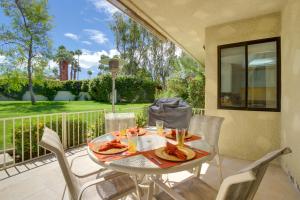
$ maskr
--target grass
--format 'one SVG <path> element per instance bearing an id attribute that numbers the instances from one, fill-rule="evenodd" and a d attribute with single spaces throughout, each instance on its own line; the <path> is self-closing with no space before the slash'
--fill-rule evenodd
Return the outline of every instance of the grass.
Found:
<path id="1" fill-rule="evenodd" d="M 13 127 L 12 120 L 6 118 L 25 116 L 43 115 L 44 114 L 70 112 L 88 111 L 105 109 L 109 111 L 112 109 L 112 105 L 108 103 L 101 103 L 93 101 L 63 101 L 55 102 L 45 101 L 37 102 L 34 106 L 28 101 L 0 101 L 0 152 L 3 147 L 3 138 L 5 133 L 5 139 L 6 147 L 7 148 L 12 146 L 12 135 Z M 141 108 L 150 104 L 142 103 L 130 103 L 128 104 L 116 104 L 116 111 L 124 109 L 130 109 L 127 111 L 131 113 L 130 108 Z M 24 119 L 24 127 L 28 128 L 29 124 L 29 119 Z M 15 121 L 15 127 L 20 127 L 21 123 L 21 119 Z M 6 119 L 5 127 L 1 121 L 1 119 Z M 32 124 L 35 124 L 37 118 L 33 118 Z M 43 120 L 49 121 L 49 117 Z M 82 114 L 79 118 L 83 118 Z M 4 127 L 6 129 L 4 134 Z"/>
<path id="2" fill-rule="evenodd" d="M 27 101 L 0 101 L 0 118 L 17 117 L 22 116 L 26 116 L 42 114 L 69 112 L 83 111 L 96 110 L 105 109 L 109 110 L 113 107 L 108 103 L 101 103 L 93 101 L 60 101 L 56 102 L 46 101 L 37 102 L 35 105 L 31 105 L 31 102 Z M 150 104 L 140 103 L 135 104 L 131 103 L 129 104 L 120 104 L 116 105 L 116 110 L 121 109 L 137 107 L 142 107 Z"/>

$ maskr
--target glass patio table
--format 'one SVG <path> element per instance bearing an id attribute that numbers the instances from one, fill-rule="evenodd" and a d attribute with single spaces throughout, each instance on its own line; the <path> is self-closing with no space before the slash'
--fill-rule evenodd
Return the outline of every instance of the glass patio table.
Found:
<path id="1" fill-rule="evenodd" d="M 91 159 L 98 164 L 105 168 L 120 172 L 127 173 L 135 177 L 144 176 L 144 175 L 159 176 L 163 174 L 173 173 L 191 169 L 198 167 L 203 163 L 211 159 L 214 155 L 212 148 L 208 143 L 203 140 L 199 139 L 185 142 L 185 144 L 192 148 L 198 153 L 197 149 L 208 152 L 209 154 L 200 158 L 195 158 L 191 160 L 182 162 L 176 162 L 176 164 L 169 167 L 162 167 L 158 165 L 165 161 L 157 157 L 145 156 L 144 152 L 146 152 L 157 149 L 166 145 L 166 141 L 172 143 L 176 143 L 174 140 L 165 138 L 164 136 L 159 135 L 152 129 L 147 131 L 147 134 L 142 136 L 138 136 L 137 149 L 137 154 L 132 155 L 110 160 L 110 159 L 104 160 L 98 158 L 100 157 L 89 148 L 88 149 L 88 154 Z M 107 133 L 92 140 L 91 143 L 97 142 L 101 142 L 110 141 L 117 138 L 113 133 Z M 150 184 L 148 199 L 152 199 L 152 189 L 153 185 Z M 127 138 L 121 138 L 121 143 L 127 143 Z"/>

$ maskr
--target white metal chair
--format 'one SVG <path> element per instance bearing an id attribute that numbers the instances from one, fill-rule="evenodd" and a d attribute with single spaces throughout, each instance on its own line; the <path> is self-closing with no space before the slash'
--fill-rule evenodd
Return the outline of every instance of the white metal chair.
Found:
<path id="1" fill-rule="evenodd" d="M 54 131 L 46 127 L 45 126 L 43 135 L 39 145 L 53 152 L 56 156 L 64 177 L 67 186 L 69 190 L 69 198 L 72 200 L 87 199 L 100 198 L 105 200 L 112 199 L 118 199 L 133 193 L 136 190 L 134 181 L 130 178 L 128 174 L 114 172 L 110 171 L 100 178 L 81 184 L 81 181 L 72 173 L 71 168 L 65 156 L 64 150 L 59 137 Z M 96 190 L 92 195 L 84 191 L 94 185 Z M 80 176 L 85 177 L 92 174 Z"/>
<path id="2" fill-rule="evenodd" d="M 291 148 L 281 148 L 283 149 L 276 150 L 267 154 L 260 159 L 254 162 L 234 175 L 225 178 L 220 187 L 219 191 L 217 191 L 197 177 L 193 176 L 183 181 L 171 188 L 167 187 L 163 182 L 152 177 L 152 181 L 163 190 L 163 191 L 154 197 L 158 200 L 173 200 L 171 199 L 180 200 L 245 200 L 252 200 L 257 192 L 258 188 L 270 162 L 280 156 L 284 154 L 291 153 Z"/>
<path id="3" fill-rule="evenodd" d="M 224 118 L 215 116 L 199 115 L 195 115 L 190 119 L 189 132 L 190 132 L 194 134 L 202 136 L 207 143 L 212 147 L 211 153 L 215 154 L 215 156 L 211 158 L 216 160 L 216 164 L 219 170 L 220 183 L 223 179 L 222 170 L 222 165 L 219 153 L 219 149 L 218 144 L 221 126 L 224 120 Z M 196 169 L 196 173 L 199 177 L 201 169 L 201 165 L 200 168 Z"/>
<path id="4" fill-rule="evenodd" d="M 126 125 L 125 129 L 126 128 L 131 127 L 135 127 L 135 114 L 133 113 L 106 113 L 105 116 L 105 132 L 108 133 L 115 131 L 120 130 L 120 127 L 119 127 L 122 123 Z M 124 128 L 123 126 L 122 128 Z"/>

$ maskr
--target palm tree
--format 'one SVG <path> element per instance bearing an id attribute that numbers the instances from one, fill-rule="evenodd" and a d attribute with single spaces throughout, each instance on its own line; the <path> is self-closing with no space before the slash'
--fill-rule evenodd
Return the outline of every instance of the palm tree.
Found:
<path id="1" fill-rule="evenodd" d="M 54 61 L 58 63 L 59 65 L 60 80 L 62 77 L 62 68 L 63 62 L 65 62 L 70 63 L 72 59 L 72 55 L 71 54 L 65 47 L 66 46 L 60 45 L 62 46 L 59 46 L 55 55 L 54 56 Z"/>
<path id="2" fill-rule="evenodd" d="M 74 58 L 75 52 L 73 51 L 69 51 L 72 56 L 71 62 L 70 77 L 71 81 L 73 78 L 73 74 L 75 71 L 75 67 L 74 63 L 75 59 Z"/>
<path id="3" fill-rule="evenodd" d="M 82 51 L 79 49 L 75 51 L 74 54 L 75 55 L 77 55 L 78 56 L 77 61 L 77 65 L 75 69 L 74 76 L 74 80 L 76 80 L 76 71 L 78 73 L 77 76 L 77 80 L 79 76 L 79 70 L 80 72 L 79 67 L 80 69 L 79 58 L 81 54 L 82 56 Z"/>

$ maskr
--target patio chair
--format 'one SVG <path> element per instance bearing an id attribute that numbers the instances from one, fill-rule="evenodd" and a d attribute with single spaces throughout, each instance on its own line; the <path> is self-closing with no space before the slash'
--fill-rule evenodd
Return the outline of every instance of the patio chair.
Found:
<path id="1" fill-rule="evenodd" d="M 111 199 L 109 200 L 118 199 L 124 197 L 135 192 L 135 185 L 134 181 L 130 178 L 128 174 L 120 173 L 111 171 L 106 173 L 100 178 L 95 179 L 91 181 L 81 184 L 81 180 L 78 179 L 73 173 L 65 155 L 62 143 L 60 141 L 59 137 L 56 132 L 46 127 L 45 126 L 43 135 L 39 145 L 53 152 L 56 156 L 68 188 L 69 190 L 69 198 L 72 200 L 87 199 L 100 198 L 106 200 Z M 84 191 L 92 186 L 96 186 L 97 193 L 88 193 Z"/>
<path id="2" fill-rule="evenodd" d="M 122 125 L 126 127 L 124 128 L 135 127 L 135 114 L 133 113 L 106 113 L 105 116 L 105 132 L 108 133 L 119 130 L 121 128 L 123 129 L 124 127 L 120 127 L 118 126 Z"/>
<path id="3" fill-rule="evenodd" d="M 220 187 L 219 191 L 217 191 L 206 183 L 197 177 L 193 176 L 186 179 L 171 188 L 168 187 L 161 181 L 152 177 L 152 181 L 163 190 L 163 191 L 154 197 L 158 200 L 169 200 L 173 199 L 178 200 L 220 200 L 252 200 L 257 192 L 259 185 L 271 161 L 284 154 L 292 153 L 290 148 L 281 148 L 283 149 L 276 150 L 267 154 L 260 159 L 254 162 L 243 169 L 236 174 L 228 177 L 223 181 Z"/>
<path id="4" fill-rule="evenodd" d="M 204 140 L 212 147 L 211 152 L 214 156 L 211 158 L 216 160 L 216 165 L 218 169 L 220 181 L 221 183 L 223 179 L 222 170 L 222 164 L 219 153 L 219 149 L 218 144 L 221 126 L 224 120 L 224 118 L 215 116 L 199 115 L 195 115 L 191 118 L 189 128 L 189 132 L 204 137 Z M 197 176 L 200 176 L 201 166 L 195 170 L 197 171 L 196 172 Z"/>

